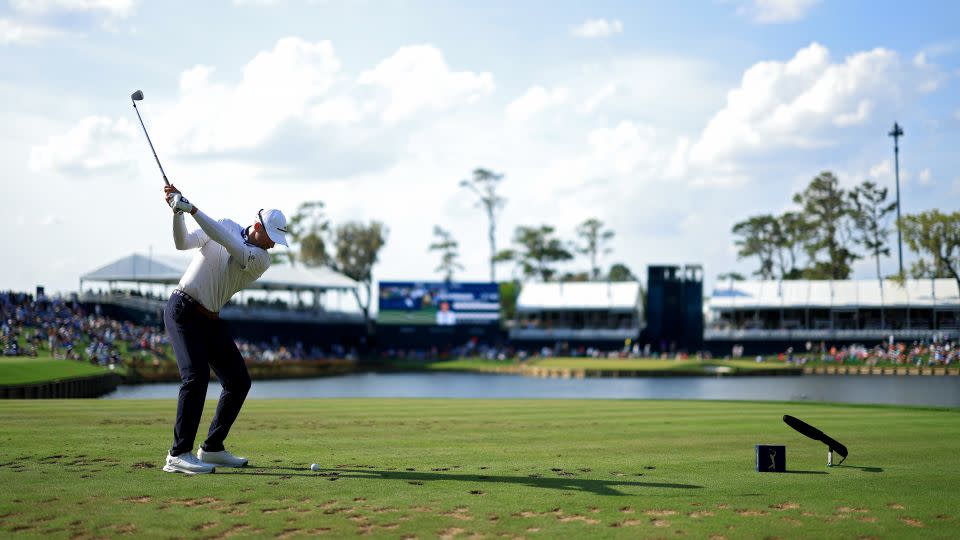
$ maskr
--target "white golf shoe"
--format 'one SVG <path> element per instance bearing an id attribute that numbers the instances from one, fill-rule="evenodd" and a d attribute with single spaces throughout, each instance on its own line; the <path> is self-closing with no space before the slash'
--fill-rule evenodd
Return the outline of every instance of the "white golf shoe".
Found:
<path id="1" fill-rule="evenodd" d="M 198 459 L 190 453 L 186 452 L 177 456 L 167 456 L 165 465 L 162 469 L 166 472 L 191 474 L 206 474 L 215 472 L 215 466 Z"/>
<path id="2" fill-rule="evenodd" d="M 235 456 L 226 450 L 215 452 L 209 452 L 205 451 L 200 447 L 197 452 L 197 458 L 201 461 L 219 466 L 237 468 L 245 467 L 248 463 L 248 459 L 244 457 L 239 457 Z"/>

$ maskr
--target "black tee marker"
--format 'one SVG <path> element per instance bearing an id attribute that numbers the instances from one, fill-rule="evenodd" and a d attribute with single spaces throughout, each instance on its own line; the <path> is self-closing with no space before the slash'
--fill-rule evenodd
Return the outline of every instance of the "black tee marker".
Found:
<path id="1" fill-rule="evenodd" d="M 835 452 L 843 458 L 837 465 L 840 465 L 846 458 L 848 454 L 848 450 L 844 445 L 803 421 L 789 415 L 784 415 L 783 419 L 786 424 L 802 434 L 812 439 L 820 441 L 824 443 L 829 447 L 828 460 L 828 466 L 832 466 L 832 453 Z"/>

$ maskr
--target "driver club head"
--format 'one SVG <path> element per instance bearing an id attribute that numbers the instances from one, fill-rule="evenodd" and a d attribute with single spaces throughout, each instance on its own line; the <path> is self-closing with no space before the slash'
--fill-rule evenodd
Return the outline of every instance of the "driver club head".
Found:
<path id="1" fill-rule="evenodd" d="M 131 99 L 134 101 L 139 101 L 144 99 L 144 95 L 142 91 L 138 90 L 131 94 Z"/>

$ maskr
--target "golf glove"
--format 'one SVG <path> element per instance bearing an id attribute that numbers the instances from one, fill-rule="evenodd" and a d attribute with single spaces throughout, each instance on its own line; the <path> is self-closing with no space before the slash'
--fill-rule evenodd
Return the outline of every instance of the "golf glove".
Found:
<path id="1" fill-rule="evenodd" d="M 168 200 L 170 207 L 176 212 L 181 212 L 192 213 L 194 206 L 189 200 L 180 193 L 174 193 Z"/>

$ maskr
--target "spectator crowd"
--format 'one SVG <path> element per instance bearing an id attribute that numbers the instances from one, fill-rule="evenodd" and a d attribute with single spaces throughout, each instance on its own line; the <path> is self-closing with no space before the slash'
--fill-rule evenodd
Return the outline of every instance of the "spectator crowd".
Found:
<path id="1" fill-rule="evenodd" d="M 102 366 L 156 364 L 174 359 L 165 331 L 159 326 L 141 325 L 104 316 L 98 309 L 88 310 L 79 302 L 58 297 L 38 297 L 22 292 L 6 291 L 0 293 L 0 344 L 4 356 L 23 356 L 36 357 L 42 352 L 47 353 L 53 358 L 87 362 Z M 307 347 L 298 342 L 291 345 L 235 339 L 239 349 L 247 363 L 258 362 L 297 361 L 334 358 L 356 359 L 357 351 L 336 345 L 327 350 L 316 347 Z"/>
<path id="2" fill-rule="evenodd" d="M 940 367 L 956 365 L 960 359 L 960 344 L 953 340 L 936 338 L 928 341 L 896 342 L 891 339 L 886 344 L 869 347 L 857 344 L 840 346 L 828 346 L 822 341 L 818 346 L 809 342 L 805 344 L 806 351 L 798 353 L 791 347 L 778 355 L 778 360 L 790 363 L 804 364 L 815 360 L 825 364 L 851 364 L 873 366 L 880 364 L 902 366 L 927 367 L 936 366 Z"/>
<path id="3" fill-rule="evenodd" d="M 0 338 L 3 342 L 3 355 L 8 356 L 38 356 L 41 351 L 46 351 L 55 359 L 65 359 L 88 362 L 99 365 L 123 364 L 122 354 L 144 352 L 164 357 L 167 349 L 166 336 L 160 329 L 136 325 L 128 321 L 119 321 L 97 314 L 87 313 L 79 303 L 58 297 L 42 297 L 35 299 L 28 294 L 9 291 L 0 293 Z"/>

